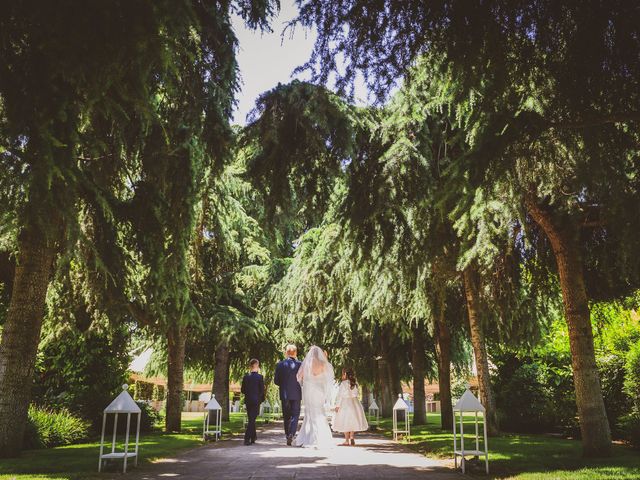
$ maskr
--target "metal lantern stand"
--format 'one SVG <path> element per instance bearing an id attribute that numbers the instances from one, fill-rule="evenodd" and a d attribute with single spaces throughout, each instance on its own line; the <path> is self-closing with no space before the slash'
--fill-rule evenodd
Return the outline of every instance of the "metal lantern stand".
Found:
<path id="1" fill-rule="evenodd" d="M 243 419 L 243 429 L 245 429 L 248 423 L 248 414 L 246 408 L 246 407 L 243 403 L 240 408 L 240 412 L 244 415 L 242 415 Z"/>
<path id="2" fill-rule="evenodd" d="M 141 416 L 141 410 L 128 393 L 128 385 L 122 385 L 123 391 L 106 407 L 103 413 L 103 419 L 100 448 L 98 472 L 102 469 L 103 460 L 114 459 L 123 459 L 123 473 L 126 473 L 128 458 L 134 458 L 134 466 L 137 466 L 138 458 L 139 439 Z M 119 414 L 127 414 L 127 419 L 124 448 L 124 452 L 116 452 L 117 427 Z M 112 449 L 110 453 L 104 453 L 104 444 L 106 424 L 108 414 L 114 414 Z M 129 451 L 130 443 L 129 445 L 131 418 L 131 414 L 138 414 L 134 452 Z"/>
<path id="3" fill-rule="evenodd" d="M 281 418 L 282 414 L 280 406 L 280 403 L 277 401 L 275 401 L 273 405 L 273 418 L 277 420 Z"/>
<path id="4" fill-rule="evenodd" d="M 484 456 L 485 460 L 485 469 L 487 474 L 489 473 L 488 456 L 488 447 L 486 423 L 486 412 L 485 408 L 478 400 L 468 388 L 463 395 L 453 408 L 453 426 L 454 448 L 454 462 L 455 468 L 458 468 L 457 461 L 459 456 L 462 473 L 465 473 L 465 456 L 472 456 L 477 457 Z M 473 413 L 475 418 L 475 449 L 469 449 L 465 448 L 464 437 L 464 422 L 463 418 L 465 413 Z M 482 413 L 483 437 L 484 437 L 483 450 L 480 449 L 480 443 L 478 413 Z M 459 432 L 456 431 L 456 422 L 459 421 Z M 458 433 L 460 437 L 459 442 L 460 447 L 458 450 Z"/>
<path id="5" fill-rule="evenodd" d="M 369 406 L 368 410 L 369 418 L 369 423 L 371 426 L 375 426 L 376 429 L 379 428 L 380 420 L 380 410 L 374 398 Z"/>
<path id="6" fill-rule="evenodd" d="M 395 441 L 398 441 L 399 436 L 404 435 L 407 441 L 410 441 L 410 428 L 409 411 L 409 407 L 400 394 L 396 403 L 393 408 L 393 436 Z M 398 418 L 398 412 L 404 412 L 404 425 L 399 425 Z"/>
<path id="7" fill-rule="evenodd" d="M 220 405 L 213 394 L 212 397 L 205 407 L 205 412 L 203 426 L 203 440 L 205 440 L 208 435 L 213 435 L 217 441 L 220 437 L 222 432 L 221 425 L 221 415 L 222 411 Z M 215 418 L 213 427 L 210 423 L 210 418 L 212 414 Z"/>
<path id="8" fill-rule="evenodd" d="M 270 420 L 272 415 L 272 409 L 271 405 L 268 400 L 266 400 L 260 404 L 260 416 L 264 418 L 263 419 L 264 423 L 269 423 Z"/>

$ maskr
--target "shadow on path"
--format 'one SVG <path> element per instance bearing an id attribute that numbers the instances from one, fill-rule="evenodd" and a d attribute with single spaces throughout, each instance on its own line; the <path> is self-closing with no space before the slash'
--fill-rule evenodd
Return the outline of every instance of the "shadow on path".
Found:
<path id="1" fill-rule="evenodd" d="M 272 424 L 263 428 L 255 445 L 245 446 L 240 438 L 215 443 L 192 450 L 174 458 L 166 459 L 127 475 L 129 479 L 144 480 L 173 478 L 179 480 L 302 479 L 306 480 L 319 479 L 425 479 L 444 480 L 465 478 L 449 467 L 446 461 L 426 458 L 381 436 L 365 435 L 356 438 L 358 445 L 354 447 L 337 447 L 326 449 L 311 449 L 286 446 L 281 426 Z M 336 445 L 342 440 L 336 436 Z"/>

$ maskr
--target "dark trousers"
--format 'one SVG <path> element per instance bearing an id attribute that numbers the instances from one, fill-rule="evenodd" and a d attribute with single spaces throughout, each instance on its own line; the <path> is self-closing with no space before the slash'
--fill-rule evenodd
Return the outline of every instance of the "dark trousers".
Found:
<path id="1" fill-rule="evenodd" d="M 298 421 L 300 414 L 301 400 L 282 400 L 282 404 L 284 425 L 285 433 L 287 437 L 291 435 L 292 436 L 296 434 L 298 426 Z"/>
<path id="2" fill-rule="evenodd" d="M 259 413 L 259 404 L 246 404 L 246 406 L 248 421 L 245 433 L 244 440 L 246 442 L 256 441 L 257 437 L 256 428 L 256 419 Z"/>

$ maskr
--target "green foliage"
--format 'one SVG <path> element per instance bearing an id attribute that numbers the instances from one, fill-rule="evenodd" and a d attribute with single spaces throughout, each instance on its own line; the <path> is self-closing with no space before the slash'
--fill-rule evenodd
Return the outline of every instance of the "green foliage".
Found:
<path id="1" fill-rule="evenodd" d="M 566 360 L 566 355 L 559 361 L 550 355 L 543 357 L 535 357 L 507 351 L 503 353 L 493 352 L 492 359 L 497 368 L 492 378 L 493 382 L 501 429 L 511 432 L 532 432 L 545 433 L 558 430 L 574 434 L 575 424 L 575 403 L 570 368 L 562 368 L 563 360 Z"/>
<path id="2" fill-rule="evenodd" d="M 616 112 L 619 118 L 637 118 L 634 103 L 637 99 L 640 74 L 639 48 L 636 38 L 640 14 L 631 4 L 603 5 L 597 2 L 577 2 L 566 5 L 552 3 L 539 5 L 501 0 L 468 4 L 451 0 L 370 3 L 362 0 L 327 2 L 320 0 L 300 0 L 299 24 L 317 29 L 318 35 L 311 61 L 306 65 L 317 81 L 324 82 L 337 77 L 337 87 L 353 85 L 361 72 L 371 89 L 384 98 L 391 88 L 427 50 L 445 61 L 439 69 L 448 70 L 453 82 L 472 94 L 480 116 L 489 117 L 497 110 L 493 106 L 498 102 L 542 104 L 549 114 L 546 119 L 550 123 L 562 119 L 569 122 L 583 122 Z M 530 90 L 545 93 L 542 97 L 529 94 Z M 624 98 L 616 98 L 616 92 L 624 93 Z"/>
<path id="3" fill-rule="evenodd" d="M 134 384 L 134 388 L 133 399 L 137 401 L 138 400 L 152 400 L 157 386 L 156 384 L 136 380 Z"/>
<path id="4" fill-rule="evenodd" d="M 625 374 L 624 387 L 625 391 L 631 398 L 637 411 L 640 411 L 640 340 L 637 340 L 631 347 L 627 355 L 625 369 Z"/>
<path id="5" fill-rule="evenodd" d="M 610 420 L 612 432 L 613 436 L 621 436 L 621 432 L 617 430 L 617 420 L 630 411 L 632 406 L 631 397 L 624 391 L 625 367 L 624 356 L 614 353 L 600 355 L 596 358 L 604 402 L 607 416 Z"/>
<path id="6" fill-rule="evenodd" d="M 582 455 L 580 441 L 541 434 L 502 434 L 489 439 L 490 471 L 493 478 L 515 480 L 601 480 L 605 479 L 634 480 L 640 475 L 640 457 L 636 451 L 624 445 L 613 445 L 612 456 L 595 459 L 586 458 Z M 439 415 L 430 412 L 427 416 L 428 422 L 423 426 L 411 426 L 411 442 L 405 446 L 431 458 L 450 459 L 453 454 L 453 432 L 441 430 Z M 486 476 L 484 472 L 484 463 L 467 460 L 468 474 L 477 477 Z M 473 415 L 465 415 L 465 445 L 474 443 L 473 430 Z M 383 432 L 388 437 L 392 437 L 392 419 L 384 419 L 382 423 Z"/>
<path id="7" fill-rule="evenodd" d="M 28 421 L 27 428 L 25 432 L 24 447 L 28 449 L 43 448 L 48 448 L 80 442 L 87 439 L 89 431 L 89 423 L 74 415 L 64 408 L 58 410 L 44 409 L 31 405 L 28 414 Z"/>
<path id="8" fill-rule="evenodd" d="M 497 406 L 500 411 L 501 427 L 508 431 L 536 432 L 559 431 L 574 435 L 578 433 L 575 399 L 569 342 L 566 326 L 561 320 L 556 320 L 550 326 L 539 344 L 531 348 L 515 349 L 496 345 L 492 350 L 492 360 L 497 367 L 492 378 L 495 388 Z M 630 438 L 629 426 L 634 422 L 633 396 L 625 386 L 628 378 L 629 365 L 628 360 L 633 357 L 640 328 L 634 313 L 618 303 L 594 305 L 593 325 L 596 333 L 597 363 L 607 415 L 611 423 L 613 435 L 619 438 Z"/>
<path id="9" fill-rule="evenodd" d="M 166 397 L 166 392 L 164 388 L 164 387 L 159 386 L 156 384 L 154 384 L 151 399 L 155 401 L 160 401 L 165 399 Z"/>
<path id="10" fill-rule="evenodd" d="M 243 132 L 242 144 L 247 154 L 247 174 L 264 194 L 267 217 L 273 220 L 279 207 L 294 216 L 300 212 L 305 220 L 317 223 L 321 218 L 322 211 L 328 204 L 334 186 L 333 177 L 340 175 L 345 163 L 353 152 L 355 136 L 353 109 L 339 97 L 326 89 L 306 82 L 294 81 L 286 85 L 279 85 L 259 97 L 250 123 Z"/>
<path id="11" fill-rule="evenodd" d="M 98 480 L 106 475 L 97 473 L 96 457 L 100 447 L 99 439 L 89 442 L 42 450 L 29 450 L 22 452 L 21 456 L 13 459 L 4 459 L 0 464 L 0 478 L 8 478 L 20 480 L 32 480 L 36 478 L 43 480 L 59 480 L 63 478 L 67 480 Z M 160 459 L 173 458 L 187 450 L 202 446 L 202 413 L 182 413 L 182 434 L 170 434 L 155 432 L 140 436 L 140 450 L 139 467 L 151 466 Z M 223 424 L 223 438 L 227 438 L 244 432 L 242 413 L 232 413 L 230 421 Z M 119 473 L 121 469 L 110 467 Z"/>
<path id="12" fill-rule="evenodd" d="M 625 369 L 624 390 L 629 396 L 633 405 L 633 409 L 628 414 L 624 415 L 620 418 L 619 426 L 627 440 L 636 447 L 640 448 L 640 340 L 637 340 L 631 347 L 627 355 Z"/>
<path id="13" fill-rule="evenodd" d="M 194 280 L 190 291 L 202 320 L 200 327 L 193 329 L 187 343 L 187 365 L 210 382 L 215 350 L 222 343 L 230 346 L 233 377 L 239 378 L 245 373 L 247 360 L 252 357 L 259 358 L 266 366 L 274 362 L 277 350 L 274 344 L 274 338 L 260 314 L 259 305 L 271 285 L 279 279 L 283 268 L 278 257 L 280 245 L 265 233 L 260 222 L 263 212 L 261 199 L 243 177 L 244 169 L 241 158 L 236 158 L 217 176 L 211 176 L 206 179 L 207 184 L 200 207 L 197 233 L 192 252 L 192 272 Z"/>
<path id="14" fill-rule="evenodd" d="M 102 411 L 121 390 L 121 385 L 127 382 L 127 370 L 130 360 L 128 353 L 129 328 L 126 324 L 110 325 L 107 318 L 96 312 L 91 313 L 78 290 L 83 284 L 72 282 L 68 276 L 52 284 L 49 294 L 49 314 L 44 326 L 37 360 L 34 391 L 34 399 L 37 404 L 55 408 L 64 407 L 88 420 L 95 430 L 101 425 Z"/>
<path id="15" fill-rule="evenodd" d="M 622 433 L 625 439 L 629 441 L 635 448 L 640 448 L 640 413 L 637 409 L 621 417 L 620 418 L 617 426 Z"/>
<path id="16" fill-rule="evenodd" d="M 141 410 L 140 431 L 146 433 L 156 430 L 157 426 L 162 422 L 164 417 L 162 413 L 157 411 L 146 402 L 142 401 L 135 401 Z M 126 431 L 126 415 L 119 415 L 118 430 L 121 433 Z M 131 426 L 133 432 L 137 421 L 137 415 L 132 415 Z M 112 424 L 107 426 L 107 431 L 112 432 Z"/>

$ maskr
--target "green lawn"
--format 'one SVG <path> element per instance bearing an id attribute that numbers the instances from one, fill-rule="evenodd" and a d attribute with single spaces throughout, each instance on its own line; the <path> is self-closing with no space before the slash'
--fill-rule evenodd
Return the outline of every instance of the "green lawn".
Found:
<path id="1" fill-rule="evenodd" d="M 636 480 L 640 479 L 640 451 L 621 445 L 614 445 L 613 456 L 602 459 L 586 459 L 581 457 L 581 445 L 579 441 L 543 435 L 526 435 L 507 434 L 489 438 L 489 465 L 492 478 L 501 479 L 534 480 L 582 480 L 605 479 Z M 443 458 L 452 458 L 453 446 L 453 433 L 440 431 L 440 414 L 428 414 L 428 424 L 423 426 L 413 426 L 410 447 L 428 456 Z M 484 463 L 480 462 L 470 470 L 479 477 L 484 477 Z M 391 419 L 381 420 L 381 427 L 386 435 L 391 435 Z M 473 418 L 469 417 L 465 419 L 465 433 L 473 431 Z M 465 434 L 465 444 L 476 440 L 470 435 Z"/>
<path id="2" fill-rule="evenodd" d="M 35 479 L 58 480 L 75 480 L 101 478 L 97 472 L 99 448 L 99 442 L 95 442 L 41 450 L 31 450 L 23 452 L 22 456 L 16 459 L 3 459 L 0 463 L 0 480 L 13 479 L 20 480 Z M 139 451 L 140 455 L 140 464 L 149 463 L 161 458 L 165 458 L 174 455 L 182 450 L 196 447 L 202 444 L 202 413 L 183 413 L 182 422 L 183 430 L 181 434 L 150 433 L 141 436 Z M 228 437 L 242 431 L 242 414 L 231 413 L 231 422 L 223 423 L 224 436 Z M 112 467 L 108 471 L 117 471 L 117 465 L 121 466 L 121 462 Z"/>

